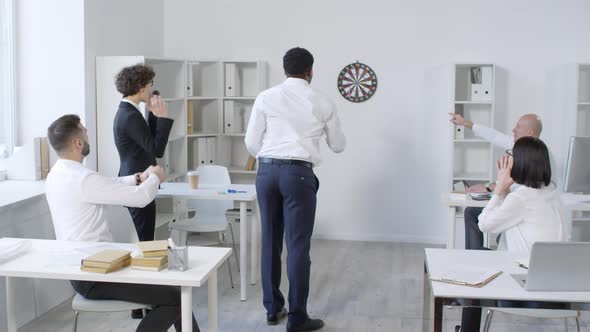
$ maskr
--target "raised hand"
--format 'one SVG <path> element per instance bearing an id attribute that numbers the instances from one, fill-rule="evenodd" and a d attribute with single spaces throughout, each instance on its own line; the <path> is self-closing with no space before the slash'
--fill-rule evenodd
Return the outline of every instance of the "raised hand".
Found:
<path id="1" fill-rule="evenodd" d="M 507 155 L 503 155 L 501 159 L 496 162 L 497 173 L 498 173 L 497 177 L 496 186 L 493 192 L 498 195 L 503 196 L 509 193 L 510 187 L 514 182 L 510 175 L 513 164 L 513 158 Z"/>
<path id="2" fill-rule="evenodd" d="M 463 118 L 463 116 L 457 113 L 448 113 L 451 117 L 450 121 L 454 124 L 457 125 L 464 126 L 468 128 L 472 128 L 473 124 L 474 123 L 470 121 Z"/>
<path id="3" fill-rule="evenodd" d="M 150 99 L 150 103 L 148 107 L 148 110 L 153 113 L 156 117 L 164 117 L 164 118 L 168 117 L 168 112 L 167 108 L 166 103 L 159 95 L 152 95 Z"/>

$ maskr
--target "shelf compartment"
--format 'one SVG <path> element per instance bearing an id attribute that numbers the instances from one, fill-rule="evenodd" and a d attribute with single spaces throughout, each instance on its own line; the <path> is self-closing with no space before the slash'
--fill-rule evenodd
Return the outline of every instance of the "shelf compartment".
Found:
<path id="1" fill-rule="evenodd" d="M 186 108 L 187 110 L 187 121 L 186 132 L 188 135 L 202 133 L 209 133 L 213 129 L 217 132 L 219 129 L 219 102 L 217 99 L 211 100 L 188 100 Z"/>
<path id="2" fill-rule="evenodd" d="M 245 133 L 251 113 L 253 105 L 253 101 L 239 100 L 224 100 L 223 105 L 223 133 L 227 135 L 245 135 Z"/>
<path id="3" fill-rule="evenodd" d="M 163 98 L 168 100 L 173 99 L 183 99 L 186 95 L 185 90 L 186 86 L 185 63 L 184 61 L 174 60 L 154 60 L 146 59 L 146 65 L 150 65 L 154 70 L 156 74 L 154 78 L 153 90 L 158 90 Z"/>
<path id="4" fill-rule="evenodd" d="M 590 136 L 590 105 L 578 105 L 577 107 L 576 136 Z"/>
<path id="5" fill-rule="evenodd" d="M 255 171 L 247 171 L 245 168 L 247 161 L 250 156 L 246 148 L 243 137 L 239 136 L 222 136 L 220 139 L 220 147 L 222 152 L 220 158 L 220 164 L 224 166 L 228 167 L 228 169 L 232 169 L 234 173 L 241 173 L 246 174 L 255 173 Z"/>
<path id="6" fill-rule="evenodd" d="M 492 113 L 493 109 L 491 104 L 483 104 L 478 103 L 474 104 L 455 104 L 454 108 L 456 113 L 473 122 L 487 127 L 493 127 L 493 118 Z M 464 135 L 462 139 L 471 140 L 477 138 L 471 129 L 465 128 Z"/>
<path id="7" fill-rule="evenodd" d="M 223 72 L 222 77 L 223 81 L 224 97 L 229 97 L 233 98 L 240 97 L 247 97 L 251 98 L 256 96 L 259 91 L 258 90 L 259 82 L 257 62 L 223 62 Z"/>
<path id="8" fill-rule="evenodd" d="M 480 181 L 489 180 L 491 176 L 492 155 L 489 143 L 485 142 L 483 143 L 461 144 L 455 144 L 454 149 L 453 178 L 456 180 L 471 180 Z"/>
<path id="9" fill-rule="evenodd" d="M 494 93 L 493 88 L 494 73 L 493 66 L 489 64 L 482 65 L 480 64 L 462 64 L 455 66 L 455 100 L 469 102 L 492 102 Z"/>
<path id="10" fill-rule="evenodd" d="M 219 62 L 215 61 L 201 61 L 197 62 L 188 62 L 188 77 L 187 96 L 192 97 L 200 97 L 215 96 L 219 95 Z"/>

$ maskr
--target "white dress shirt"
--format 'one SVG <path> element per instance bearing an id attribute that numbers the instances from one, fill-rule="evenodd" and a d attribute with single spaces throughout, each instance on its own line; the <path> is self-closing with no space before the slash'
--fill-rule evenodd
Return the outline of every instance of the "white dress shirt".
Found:
<path id="1" fill-rule="evenodd" d="M 113 238 L 103 212 L 105 205 L 120 205 L 132 207 L 143 207 L 153 201 L 157 193 L 160 180 L 156 175 L 152 174 L 140 185 L 136 186 L 135 175 L 116 178 L 105 177 L 85 167 L 77 161 L 63 159 L 59 159 L 48 174 L 46 181 L 46 197 L 50 209 L 57 240 L 64 240 L 101 242 L 112 242 Z"/>
<path id="2" fill-rule="evenodd" d="M 545 241 L 563 241 L 563 227 L 561 213 L 561 203 L 559 194 L 554 185 L 550 184 L 539 189 L 535 189 L 521 185 L 514 191 L 510 193 L 504 198 L 494 194 L 490 201 L 479 216 L 479 227 L 482 232 L 503 233 L 498 249 L 530 255 L 530 251 L 534 242 Z"/>
<path id="3" fill-rule="evenodd" d="M 473 123 L 472 130 L 475 135 L 482 138 L 487 141 L 491 143 L 495 146 L 505 150 L 512 149 L 515 142 L 514 137 L 500 132 L 492 128 L 487 127 Z M 549 149 L 549 156 L 552 174 L 551 179 L 556 185 L 557 189 L 561 191 L 561 173 L 558 169 L 553 155 Z M 511 187 L 511 192 L 519 186 L 516 184 Z"/>
<path id="4" fill-rule="evenodd" d="M 328 98 L 312 89 L 307 81 L 299 78 L 287 78 L 283 83 L 260 93 L 254 104 L 246 133 L 245 142 L 248 152 L 257 157 L 266 157 L 282 159 L 293 159 L 311 162 L 315 166 L 321 163 L 319 144 L 321 137 L 325 134 L 328 146 L 335 152 L 340 152 L 344 150 L 346 142 L 335 105 Z"/>

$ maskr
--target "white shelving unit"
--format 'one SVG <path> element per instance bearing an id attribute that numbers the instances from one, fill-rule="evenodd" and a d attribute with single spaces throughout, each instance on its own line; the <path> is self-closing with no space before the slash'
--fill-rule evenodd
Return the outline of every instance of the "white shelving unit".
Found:
<path id="1" fill-rule="evenodd" d="M 454 98 L 452 106 L 452 111 L 460 114 L 465 118 L 479 124 L 494 128 L 494 103 L 495 69 L 493 64 L 454 64 Z M 452 126 L 451 137 L 453 144 L 453 161 L 451 185 L 463 181 L 470 185 L 491 182 L 493 174 L 493 147 L 490 143 L 475 136 L 470 129 Z"/>
<path id="2" fill-rule="evenodd" d="M 186 172 L 205 164 L 223 165 L 229 168 L 232 183 L 254 183 L 256 171 L 245 171 L 245 166 L 249 156 L 244 145 L 245 132 L 253 104 L 258 93 L 266 88 L 266 65 L 262 60 L 242 61 L 197 60 L 163 58 L 139 56 L 109 56 L 97 58 L 96 72 L 97 82 L 97 143 L 98 168 L 101 173 L 112 176 L 118 175 L 119 160 L 112 133 L 113 122 L 121 97 L 114 87 L 114 76 L 124 67 L 139 63 L 152 66 L 156 73 L 153 89 L 158 90 L 167 103 L 170 117 L 175 120 L 164 156 L 157 161 L 167 169 L 168 181 L 185 181 Z"/>
<path id="3" fill-rule="evenodd" d="M 576 136 L 590 136 L 590 64 L 578 64 L 577 73 L 577 82 L 576 127 Z"/>

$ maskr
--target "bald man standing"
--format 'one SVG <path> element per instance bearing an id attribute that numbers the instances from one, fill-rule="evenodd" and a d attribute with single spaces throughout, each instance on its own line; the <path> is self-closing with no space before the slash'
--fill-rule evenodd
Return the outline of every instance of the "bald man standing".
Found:
<path id="1" fill-rule="evenodd" d="M 506 150 L 511 150 L 515 142 L 522 137 L 529 136 L 539 138 L 542 130 L 542 122 L 538 115 L 534 114 L 526 114 L 520 117 L 512 131 L 512 136 L 502 133 L 494 129 L 483 126 L 464 119 L 462 115 L 455 113 L 448 113 L 451 117 L 450 121 L 456 125 L 463 126 L 472 130 L 475 135 L 491 143 L 496 147 Z M 483 246 L 483 232 L 479 229 L 478 218 L 484 208 L 468 207 L 464 211 L 465 233 L 465 249 L 478 250 L 487 250 Z M 479 331 L 481 322 L 481 308 L 464 308 L 460 330 L 462 332 Z M 467 189 L 468 192 L 493 192 L 496 183 L 491 183 L 486 185 L 481 184 L 472 186 Z M 553 170 L 555 170 L 552 156 L 550 152 L 550 158 Z M 553 171 L 554 176 L 559 172 Z M 555 182 L 555 177 L 551 180 Z"/>

